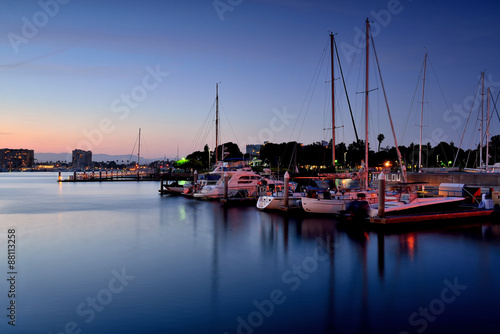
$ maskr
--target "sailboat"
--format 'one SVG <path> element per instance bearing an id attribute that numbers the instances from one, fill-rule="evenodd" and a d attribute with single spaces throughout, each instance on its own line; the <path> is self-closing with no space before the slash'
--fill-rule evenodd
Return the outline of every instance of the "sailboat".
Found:
<path id="1" fill-rule="evenodd" d="M 396 215 L 416 213 L 449 211 L 458 207 L 465 199 L 464 197 L 441 197 L 419 198 L 417 194 L 418 187 L 421 183 L 407 183 L 405 170 L 403 167 L 402 172 L 403 181 L 396 186 L 397 190 L 393 196 L 387 197 L 383 203 L 384 207 L 384 215 Z M 352 203 L 347 209 L 344 217 L 352 219 L 359 218 L 374 217 L 378 215 L 380 202 L 372 204 L 364 203 L 357 201 Z M 424 89 L 422 92 L 422 106 L 420 128 L 420 151 L 421 149 L 423 112 L 423 105 Z M 424 60 L 424 83 L 425 81 L 425 66 L 427 58 L 427 53 Z M 421 165 L 421 150 L 419 153 L 419 168 Z M 393 130 L 394 137 L 396 144 L 396 148 L 398 148 L 396 137 Z M 401 156 L 398 149 L 398 157 L 401 164 Z M 380 173 L 379 178 L 385 178 L 384 174 Z M 392 122 L 389 111 L 389 117 L 392 127 Z M 383 89 L 383 82 L 381 79 L 382 87 Z"/>
<path id="2" fill-rule="evenodd" d="M 399 192 L 391 198 L 386 198 L 384 205 L 384 215 L 397 215 L 418 213 L 441 212 L 457 209 L 459 205 L 465 201 L 465 197 L 430 197 L 424 198 L 418 197 L 417 192 L 419 184 L 417 183 L 410 184 L 408 183 L 399 185 Z M 368 206 L 369 208 L 367 213 L 369 217 L 374 217 L 378 215 L 379 202 Z"/>
<path id="3" fill-rule="evenodd" d="M 346 192 L 339 190 L 331 192 L 328 188 L 326 191 L 314 191 L 301 199 L 301 203 L 303 210 L 309 213 L 332 214 L 337 214 L 346 209 L 349 203 L 356 200 L 363 200 L 374 204 L 378 199 L 378 194 L 374 191 L 368 190 L 368 154 L 369 150 L 368 129 L 369 124 L 368 121 L 368 69 L 369 63 L 368 50 L 369 52 L 368 39 L 369 23 L 367 19 L 366 70 L 365 105 L 366 116 L 365 147 L 365 158 L 361 168 L 358 173 L 348 175 L 347 177 L 353 179 L 358 179 L 361 184 L 361 189 Z M 334 84 L 334 50 L 336 51 L 338 60 L 338 53 L 335 42 L 334 35 L 330 33 L 331 45 L 331 73 L 332 95 L 332 155 L 334 167 L 335 165 L 335 123 Z M 332 174 L 330 178 L 340 178 L 344 175 Z"/>
<path id="4" fill-rule="evenodd" d="M 219 161 L 219 105 L 218 82 L 216 85 L 216 93 L 215 146 L 215 168 L 209 173 L 205 175 L 200 175 L 199 179 L 191 185 L 186 186 L 182 194 L 199 199 L 221 199 L 224 195 L 225 189 L 227 187 L 228 197 L 235 197 L 235 196 L 256 198 L 260 187 L 264 183 L 278 187 L 283 185 L 283 183 L 265 175 L 261 175 L 255 172 L 248 166 L 244 165 L 241 161 L 229 162 Z M 227 186 L 225 183 L 225 175 L 227 175 Z"/>

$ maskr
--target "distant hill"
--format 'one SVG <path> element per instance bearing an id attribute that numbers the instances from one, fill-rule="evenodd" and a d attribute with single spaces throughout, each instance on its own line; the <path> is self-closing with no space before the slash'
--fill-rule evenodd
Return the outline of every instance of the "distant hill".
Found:
<path id="1" fill-rule="evenodd" d="M 65 162 L 71 162 L 72 158 L 71 153 L 35 153 L 36 163 L 50 162 L 50 161 L 54 162 L 58 161 Z M 126 164 L 128 162 L 133 161 L 137 161 L 137 156 L 123 155 L 94 154 L 92 156 L 92 160 L 98 162 L 105 161 L 114 161 L 121 164 L 122 162 Z M 163 160 L 163 158 L 148 159 L 141 157 L 141 162 L 150 162 L 158 160 Z"/>

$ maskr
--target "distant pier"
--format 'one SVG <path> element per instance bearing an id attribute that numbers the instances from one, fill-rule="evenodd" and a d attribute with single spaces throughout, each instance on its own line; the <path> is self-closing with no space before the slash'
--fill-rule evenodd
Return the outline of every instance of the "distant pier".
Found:
<path id="1" fill-rule="evenodd" d="M 94 171 L 92 172 L 73 172 L 73 175 L 69 175 L 66 179 L 62 175 L 59 171 L 58 182 L 96 182 L 119 181 L 160 181 L 160 174 L 155 173 L 150 171 Z"/>

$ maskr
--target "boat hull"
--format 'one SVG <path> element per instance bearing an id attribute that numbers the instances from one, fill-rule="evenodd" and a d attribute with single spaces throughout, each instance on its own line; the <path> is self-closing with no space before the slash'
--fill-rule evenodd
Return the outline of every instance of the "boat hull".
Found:
<path id="1" fill-rule="evenodd" d="M 309 213 L 328 214 L 339 214 L 341 211 L 346 209 L 346 205 L 352 200 L 323 199 L 311 198 L 302 198 L 301 204 L 304 211 Z"/>
<path id="2" fill-rule="evenodd" d="M 335 197 L 330 198 L 318 197 L 303 197 L 301 203 L 303 210 L 309 213 L 328 214 L 338 215 L 347 208 L 350 203 L 358 198 L 358 194 L 363 196 L 368 202 L 373 203 L 377 201 L 377 194 L 372 192 L 352 192 L 352 193 Z"/>
<path id="3" fill-rule="evenodd" d="M 256 205 L 257 209 L 262 210 L 270 211 L 277 210 L 282 210 L 285 205 L 283 196 L 260 196 L 258 200 Z M 289 198 L 288 207 L 300 207 L 301 197 L 291 196 Z"/>
<path id="4" fill-rule="evenodd" d="M 414 201 L 407 204 L 400 202 L 385 202 L 385 215 L 401 215 L 419 213 L 444 212 L 457 209 L 460 204 L 466 199 L 462 197 L 434 197 L 430 198 L 418 198 Z M 378 203 L 373 205 L 372 204 L 369 214 L 370 217 L 375 217 L 378 213 Z"/>

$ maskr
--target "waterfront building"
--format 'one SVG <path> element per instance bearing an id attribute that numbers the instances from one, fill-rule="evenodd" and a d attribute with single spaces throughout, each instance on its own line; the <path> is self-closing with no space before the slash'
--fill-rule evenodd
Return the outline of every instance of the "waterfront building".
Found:
<path id="1" fill-rule="evenodd" d="M 15 170 L 20 170 L 33 167 L 34 161 L 34 150 L 22 149 L 6 149 L 0 149 L 0 168 L 10 171 Z"/>
<path id="2" fill-rule="evenodd" d="M 246 154 L 248 154 L 250 158 L 252 158 L 259 157 L 261 148 L 262 148 L 262 145 L 254 144 L 250 144 L 252 145 L 246 145 Z"/>
<path id="3" fill-rule="evenodd" d="M 76 149 L 72 151 L 72 164 L 73 168 L 76 168 L 85 169 L 92 166 L 92 152 L 79 149 Z"/>

